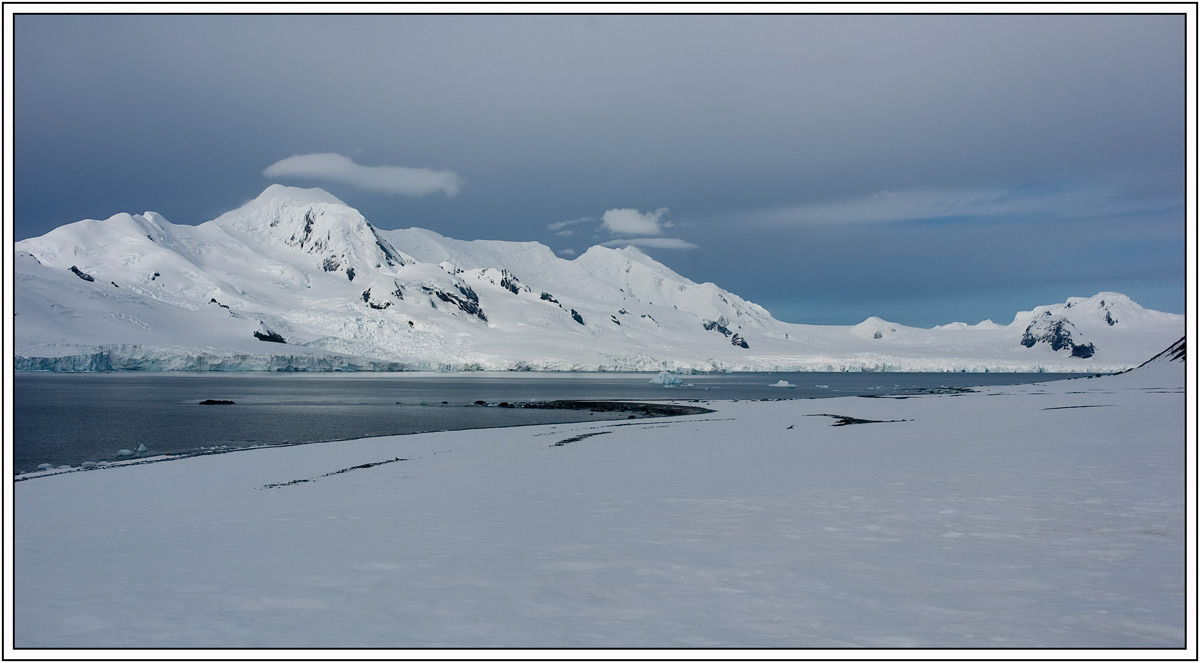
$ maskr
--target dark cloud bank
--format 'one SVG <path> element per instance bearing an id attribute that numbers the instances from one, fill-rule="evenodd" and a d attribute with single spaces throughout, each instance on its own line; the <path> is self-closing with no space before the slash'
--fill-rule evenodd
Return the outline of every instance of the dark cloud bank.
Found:
<path id="1" fill-rule="evenodd" d="M 991 318 L 1006 323 L 1016 310 L 1108 289 L 1124 292 L 1147 307 L 1182 312 L 1185 293 L 1185 20 L 1183 15 L 970 16 L 16 16 L 14 31 L 14 235 L 19 240 L 78 219 L 151 209 L 178 223 L 201 223 L 249 199 L 272 181 L 327 188 L 384 228 L 424 226 L 454 237 L 544 241 L 567 256 L 594 243 L 634 243 L 686 276 L 718 283 L 796 322 L 853 323 L 873 314 L 916 326 Z"/>

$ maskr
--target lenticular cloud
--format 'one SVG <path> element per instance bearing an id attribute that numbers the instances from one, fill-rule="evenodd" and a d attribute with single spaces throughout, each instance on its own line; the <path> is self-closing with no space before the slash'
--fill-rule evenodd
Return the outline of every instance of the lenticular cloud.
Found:
<path id="1" fill-rule="evenodd" d="M 612 209 L 605 211 L 602 217 L 602 227 L 614 234 L 621 235 L 661 235 L 663 227 L 670 227 L 671 223 L 662 223 L 661 218 L 668 210 L 664 207 L 649 213 L 643 213 L 635 209 Z"/>
<path id="2" fill-rule="evenodd" d="M 298 178 L 317 179 L 345 183 L 365 190 L 398 195 L 419 196 L 440 192 L 448 196 L 457 196 L 464 179 L 452 171 L 396 166 L 363 166 L 342 155 L 334 153 L 313 153 L 315 154 L 295 155 L 281 160 L 264 169 L 263 175 L 273 178 Z"/>

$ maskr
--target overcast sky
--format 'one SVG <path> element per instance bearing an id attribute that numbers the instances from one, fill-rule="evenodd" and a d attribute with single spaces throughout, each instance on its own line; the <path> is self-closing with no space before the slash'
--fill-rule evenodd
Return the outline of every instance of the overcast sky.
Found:
<path id="1" fill-rule="evenodd" d="M 1181 16 L 17 16 L 14 25 L 14 237 L 19 240 L 80 219 L 153 209 L 174 223 L 199 224 L 249 200 L 271 183 L 322 187 L 356 208 L 381 229 L 422 226 L 452 237 L 541 241 L 568 258 L 595 244 L 633 244 L 694 281 L 712 281 L 796 323 L 855 324 L 870 315 L 917 326 L 990 318 L 1006 324 L 1016 311 L 1107 290 L 1123 292 L 1146 307 L 1183 313 L 1185 296 L 1185 18 Z"/>

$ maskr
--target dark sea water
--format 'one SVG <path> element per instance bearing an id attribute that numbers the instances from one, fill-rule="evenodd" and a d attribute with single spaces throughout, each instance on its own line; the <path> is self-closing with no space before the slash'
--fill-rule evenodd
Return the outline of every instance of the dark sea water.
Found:
<path id="1" fill-rule="evenodd" d="M 61 374 L 19 373 L 14 376 L 13 472 L 30 472 L 47 462 L 55 467 L 163 455 L 206 453 L 265 445 L 310 443 L 385 435 L 620 418 L 629 414 L 494 407 L 497 403 L 554 400 L 748 400 L 918 393 L 928 389 L 1042 382 L 1074 376 L 1054 374 L 908 373 L 745 373 L 681 376 L 685 384 L 670 389 L 650 382 L 653 373 L 277 374 L 143 374 L 137 373 Z M 232 400 L 234 405 L 199 405 L 205 399 Z M 770 387 L 780 379 L 792 383 L 794 388 Z M 474 405 L 481 399 L 491 407 Z M 121 449 L 135 453 L 118 456 Z"/>

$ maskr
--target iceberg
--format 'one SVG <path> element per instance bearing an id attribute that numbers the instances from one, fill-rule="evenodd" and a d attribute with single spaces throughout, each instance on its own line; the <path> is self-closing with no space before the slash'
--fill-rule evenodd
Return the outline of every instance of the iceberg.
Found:
<path id="1" fill-rule="evenodd" d="M 682 378 L 667 371 L 662 371 L 648 381 L 652 384 L 656 384 L 661 385 L 666 388 L 676 387 L 683 384 Z"/>

